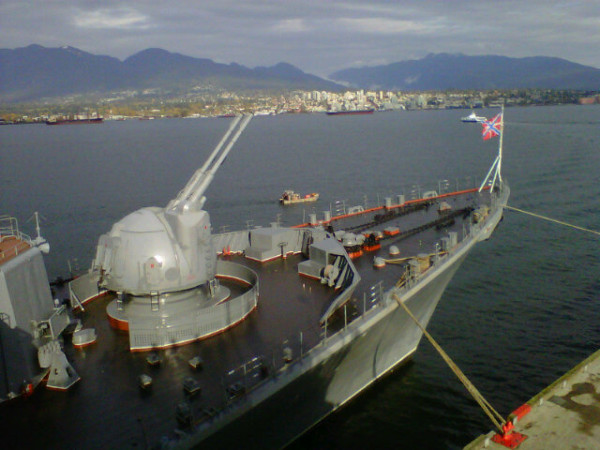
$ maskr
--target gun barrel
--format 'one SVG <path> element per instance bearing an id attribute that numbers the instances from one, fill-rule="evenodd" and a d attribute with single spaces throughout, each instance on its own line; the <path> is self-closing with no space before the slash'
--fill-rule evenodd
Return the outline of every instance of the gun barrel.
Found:
<path id="1" fill-rule="evenodd" d="M 244 116 L 239 116 L 234 119 L 223 137 L 212 152 L 201 168 L 196 171 L 190 179 L 182 191 L 180 191 L 176 198 L 169 203 L 168 208 L 170 209 L 182 206 L 191 205 L 198 201 L 209 186 L 216 172 L 227 156 L 233 146 L 253 116 L 249 114 Z M 235 134 L 231 135 L 237 127 Z M 227 144 L 224 149 L 222 147 Z"/>
<path id="2" fill-rule="evenodd" d="M 204 193 L 212 181 L 217 171 L 222 164 L 233 146 L 253 116 L 251 115 L 245 115 L 235 134 L 231 139 L 218 159 L 208 171 L 206 176 L 200 183 L 196 189 L 190 194 L 189 199 L 190 203 L 196 202 Z"/>

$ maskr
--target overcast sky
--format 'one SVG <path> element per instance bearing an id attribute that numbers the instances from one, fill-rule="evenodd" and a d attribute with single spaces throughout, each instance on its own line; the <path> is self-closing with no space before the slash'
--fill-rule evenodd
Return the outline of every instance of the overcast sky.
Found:
<path id="1" fill-rule="evenodd" d="M 537 56 L 555 56 L 600 69 L 600 0 L 563 1 L 551 0 L 344 0 L 138 0 L 0 0 L 0 48 L 16 48 L 35 43 L 48 47 L 69 45 L 91 53 L 114 56 L 122 60 L 141 50 L 154 47 L 224 63 L 236 62 L 251 67 L 288 62 L 309 73 L 325 76 L 336 70 L 349 67 L 386 64 L 409 59 L 419 59 L 430 53 L 463 53 L 467 55 L 493 54 L 514 57 Z"/>

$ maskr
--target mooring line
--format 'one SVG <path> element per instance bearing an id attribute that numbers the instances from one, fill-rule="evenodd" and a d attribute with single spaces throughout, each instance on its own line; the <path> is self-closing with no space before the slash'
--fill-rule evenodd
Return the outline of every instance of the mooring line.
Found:
<path id="1" fill-rule="evenodd" d="M 458 378 L 488 416 L 495 426 L 499 429 L 502 434 L 504 433 L 503 426 L 507 423 L 504 419 L 491 405 L 483 396 L 461 370 L 422 325 L 400 298 L 394 293 L 393 296 L 397 302 L 411 318 L 420 329 Z"/>
<path id="2" fill-rule="evenodd" d="M 555 219 L 545 216 L 530 212 L 517 208 L 506 205 L 505 204 L 504 208 L 529 215 L 538 218 L 552 222 L 569 227 L 582 231 L 589 232 L 600 236 L 600 232 L 571 224 Z"/>

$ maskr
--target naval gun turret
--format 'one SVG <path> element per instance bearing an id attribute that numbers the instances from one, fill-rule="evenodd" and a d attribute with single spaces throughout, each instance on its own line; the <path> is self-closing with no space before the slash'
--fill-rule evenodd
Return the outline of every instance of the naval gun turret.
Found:
<path id="1" fill-rule="evenodd" d="M 212 246 L 210 218 L 208 213 L 202 209 L 206 200 L 204 193 L 240 135 L 251 119 L 251 115 L 236 117 L 223 137 L 201 168 L 196 171 L 183 189 L 165 208 L 155 207 L 146 207 L 132 213 L 113 225 L 110 232 L 100 237 L 93 268 L 100 272 L 99 286 L 110 291 L 137 296 L 151 296 L 156 294 L 183 291 L 211 282 L 215 278 L 216 264 L 216 253 Z"/>

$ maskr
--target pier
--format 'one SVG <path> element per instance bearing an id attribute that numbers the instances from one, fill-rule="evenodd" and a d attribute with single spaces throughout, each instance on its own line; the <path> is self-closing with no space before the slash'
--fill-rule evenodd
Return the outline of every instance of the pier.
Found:
<path id="1" fill-rule="evenodd" d="M 534 397 L 514 411 L 509 417 L 514 427 L 504 438 L 495 432 L 482 435 L 466 446 L 465 450 L 487 449 L 498 450 L 509 448 L 523 450 L 561 448 L 600 448 L 600 350 L 598 350 Z"/>

